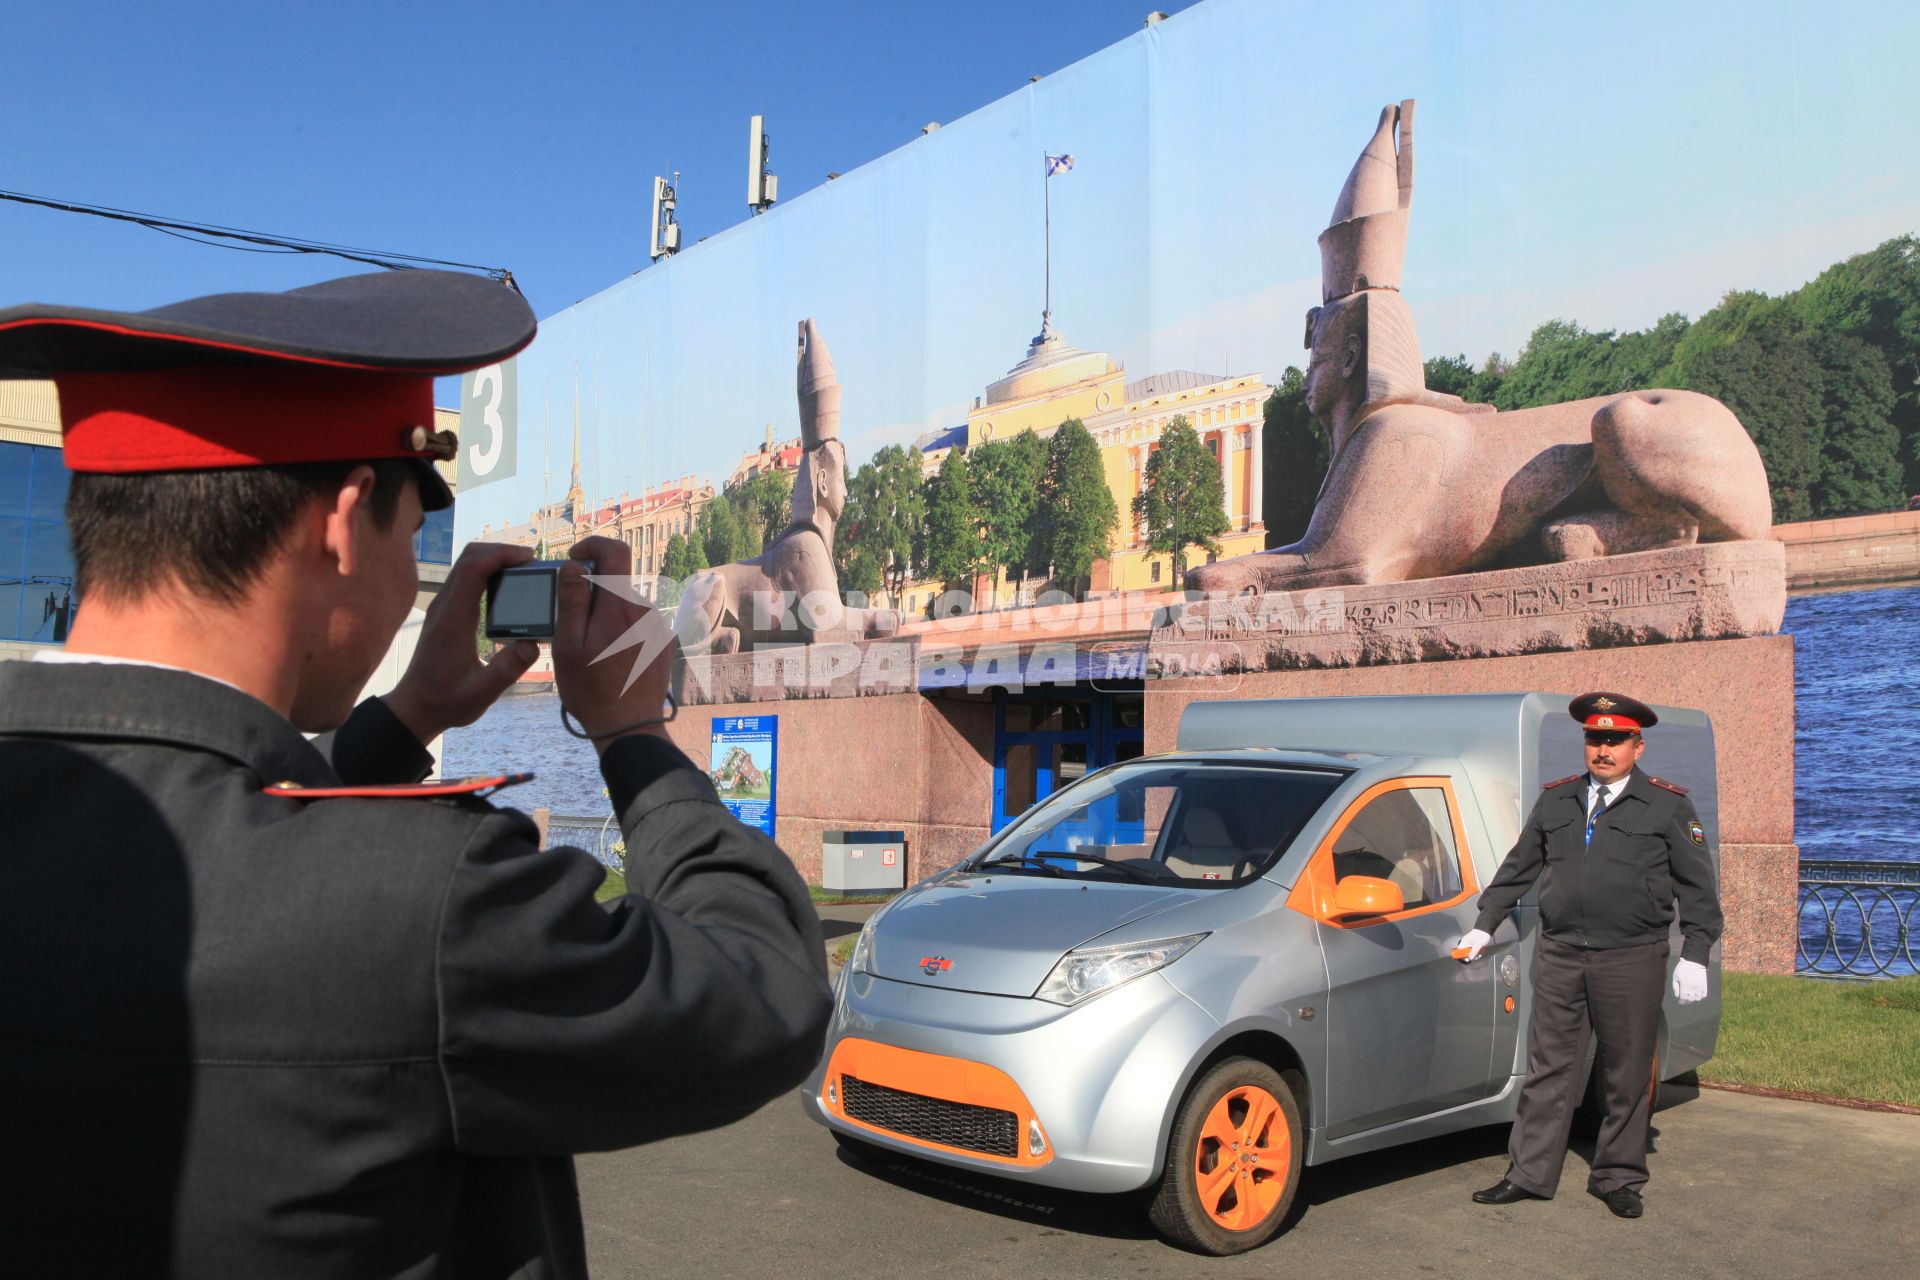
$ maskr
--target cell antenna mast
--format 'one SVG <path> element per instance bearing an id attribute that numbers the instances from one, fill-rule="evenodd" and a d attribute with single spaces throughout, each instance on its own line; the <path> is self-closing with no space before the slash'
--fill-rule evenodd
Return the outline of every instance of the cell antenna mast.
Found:
<path id="1" fill-rule="evenodd" d="M 748 177 L 748 202 L 751 212 L 756 215 L 771 207 L 777 199 L 777 177 L 769 171 L 770 137 L 764 129 L 764 116 L 755 115 L 750 118 Z"/>
<path id="2" fill-rule="evenodd" d="M 650 243 L 650 259 L 655 261 L 678 252 L 680 247 L 681 231 L 675 215 L 677 202 L 676 189 L 680 176 L 676 170 L 670 180 L 657 176 L 653 179 L 652 220 Z"/>

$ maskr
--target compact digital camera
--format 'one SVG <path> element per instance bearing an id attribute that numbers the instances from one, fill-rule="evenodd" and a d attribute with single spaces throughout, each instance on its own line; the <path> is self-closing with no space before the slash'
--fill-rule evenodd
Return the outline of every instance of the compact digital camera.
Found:
<path id="1" fill-rule="evenodd" d="M 568 561 L 534 561 L 498 570 L 488 581 L 484 619 L 484 635 L 490 639 L 501 640 L 531 639 L 548 641 L 554 636 L 557 613 L 557 589 L 560 570 Z M 590 561 L 586 566 L 588 573 L 594 572 Z"/>

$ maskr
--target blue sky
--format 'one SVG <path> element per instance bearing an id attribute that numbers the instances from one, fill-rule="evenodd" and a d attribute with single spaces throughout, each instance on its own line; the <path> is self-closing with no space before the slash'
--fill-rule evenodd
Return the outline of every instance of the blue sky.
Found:
<path id="1" fill-rule="evenodd" d="M 968 3 L 964 5 L 124 6 L 0 7 L 15 112 L 0 188 L 513 268 L 545 325 L 521 366 L 521 474 L 462 501 L 461 530 L 524 515 L 541 498 L 540 421 L 550 398 L 558 490 L 578 367 L 590 487 L 600 497 L 686 471 L 721 477 L 768 423 L 791 434 L 793 322 L 816 316 L 841 370 L 852 456 L 952 420 L 1017 358 L 1039 322 L 1041 152 L 1073 151 L 1077 169 L 1054 184 L 1055 321 L 1074 343 L 1111 352 L 1135 376 L 1175 368 L 1275 376 L 1300 353 L 1301 312 L 1317 298 L 1315 237 L 1383 102 L 1417 96 L 1418 177 L 1406 285 L 1427 354 L 1516 352 L 1533 326 L 1557 315 L 1595 327 L 1641 327 L 1673 309 L 1696 316 L 1730 288 L 1789 289 L 1834 260 L 1920 225 L 1920 145 L 1897 112 L 1920 22 L 1905 6 L 1401 4 L 1363 6 L 1208 0 L 1143 33 L 1144 3 Z M 0 204 L 0 296 L 138 308 L 217 288 L 287 288 L 355 268 L 332 261 L 219 252 L 99 221 Z M 650 177 L 677 168 L 688 252 L 644 274 Z M 782 203 L 745 228 L 745 120 L 767 115 Z"/>

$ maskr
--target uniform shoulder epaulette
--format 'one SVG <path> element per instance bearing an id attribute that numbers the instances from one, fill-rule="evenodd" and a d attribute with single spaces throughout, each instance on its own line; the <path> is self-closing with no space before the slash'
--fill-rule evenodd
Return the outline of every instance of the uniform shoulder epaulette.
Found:
<path id="1" fill-rule="evenodd" d="M 1688 794 L 1688 788 L 1676 783 L 1657 777 L 1649 775 L 1648 780 L 1650 784 L 1668 791 L 1683 796 Z"/>
<path id="2" fill-rule="evenodd" d="M 263 793 L 304 801 L 338 798 L 431 798 L 466 795 L 479 796 L 531 780 L 534 774 L 520 773 L 398 784 L 328 787 L 309 787 L 290 780 L 277 783 L 262 788 Z"/>
<path id="3" fill-rule="evenodd" d="M 1585 775 L 1579 773 L 1541 784 L 1543 790 L 1550 789 L 1580 780 Z"/>

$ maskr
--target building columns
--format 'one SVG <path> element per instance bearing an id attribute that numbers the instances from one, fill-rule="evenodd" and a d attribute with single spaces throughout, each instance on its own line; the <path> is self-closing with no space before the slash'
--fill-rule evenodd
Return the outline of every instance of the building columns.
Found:
<path id="1" fill-rule="evenodd" d="M 1249 529 L 1263 525 L 1263 421 L 1257 419 L 1251 427 L 1250 476 Z"/>
<path id="2" fill-rule="evenodd" d="M 1231 428 L 1222 428 L 1219 437 L 1219 448 L 1223 493 L 1223 504 L 1231 526 L 1233 522 L 1235 499 L 1232 481 L 1232 453 L 1233 437 Z"/>

